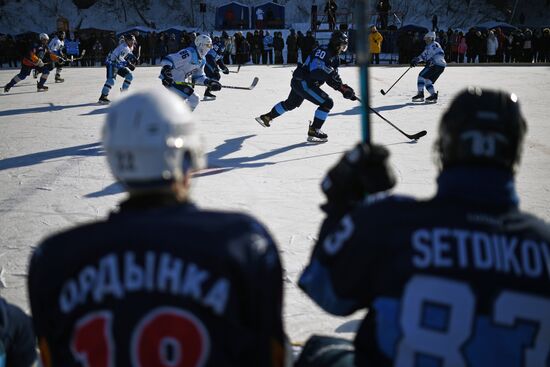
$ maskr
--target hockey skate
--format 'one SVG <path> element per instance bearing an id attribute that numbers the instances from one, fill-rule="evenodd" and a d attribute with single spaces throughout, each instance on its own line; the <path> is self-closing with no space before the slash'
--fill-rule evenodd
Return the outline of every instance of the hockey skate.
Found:
<path id="1" fill-rule="evenodd" d="M 37 92 L 44 92 L 48 91 L 49 88 L 48 87 L 44 85 L 39 85 L 41 84 L 37 83 Z"/>
<path id="2" fill-rule="evenodd" d="M 321 129 L 317 129 L 310 126 L 308 130 L 308 136 L 307 141 L 311 142 L 322 143 L 327 142 L 328 140 L 328 135 L 324 133 Z"/>
<path id="3" fill-rule="evenodd" d="M 39 73 L 37 69 L 34 69 L 33 72 L 33 78 L 36 79 L 38 78 L 38 75 Z"/>
<path id="4" fill-rule="evenodd" d="M 65 80 L 58 75 L 56 75 L 54 81 L 55 79 L 55 83 L 63 83 L 64 81 Z"/>
<path id="5" fill-rule="evenodd" d="M 412 102 L 424 102 L 424 94 L 423 92 L 419 92 L 418 94 L 413 97 L 412 98 Z"/>
<path id="6" fill-rule="evenodd" d="M 110 101 L 107 97 L 107 95 L 104 95 L 102 94 L 99 99 L 98 102 L 100 104 L 109 104 L 110 102 Z"/>
<path id="7" fill-rule="evenodd" d="M 438 92 L 435 92 L 435 93 L 426 98 L 425 102 L 428 103 L 436 103 L 438 98 Z"/>
<path id="8" fill-rule="evenodd" d="M 216 99 L 216 95 L 212 94 L 209 90 L 206 90 L 204 94 L 204 99 L 207 100 L 212 99 Z"/>
<path id="9" fill-rule="evenodd" d="M 7 83 L 4 87 L 4 93 L 8 93 L 10 90 L 11 89 L 8 85 Z"/>
<path id="10" fill-rule="evenodd" d="M 255 119 L 261 126 L 266 127 L 270 127 L 270 123 L 273 119 L 268 115 L 270 114 L 264 114 L 260 116 L 255 118 Z"/>

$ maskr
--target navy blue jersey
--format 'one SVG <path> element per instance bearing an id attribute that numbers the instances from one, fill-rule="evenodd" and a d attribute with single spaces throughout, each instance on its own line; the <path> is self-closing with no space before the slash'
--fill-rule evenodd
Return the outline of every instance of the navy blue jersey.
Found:
<path id="1" fill-rule="evenodd" d="M 0 298 L 0 366 L 19 367 L 29 367 L 33 365 L 36 359 L 36 342 L 30 317 L 25 314 L 19 307 L 8 303 L 2 298 Z"/>
<path id="2" fill-rule="evenodd" d="M 355 341 L 357 366 L 466 366 L 471 367 L 494 366 L 549 366 L 550 359 L 550 231 L 548 226 L 537 218 L 519 211 L 507 184 L 499 185 L 499 172 L 479 176 L 476 172 L 466 171 L 467 176 L 441 175 L 438 195 L 429 201 L 419 201 L 408 198 L 391 197 L 361 205 L 341 218 L 329 215 L 323 226 L 310 263 L 301 277 L 300 285 L 321 307 L 334 314 L 345 315 L 368 307 L 369 311 L 358 330 Z M 470 194 L 463 193 L 455 180 L 472 180 Z"/>
<path id="3" fill-rule="evenodd" d="M 323 45 L 314 49 L 310 55 L 306 58 L 305 62 L 296 69 L 293 76 L 298 79 L 305 80 L 308 84 L 320 86 L 324 84 L 325 82 L 335 89 L 338 89 L 342 83 L 338 73 L 338 69 L 340 61 L 338 55 L 332 52 L 327 45 Z"/>
<path id="4" fill-rule="evenodd" d="M 175 204 L 148 209 L 134 208 L 128 203 L 122 205 L 120 212 L 111 215 L 107 220 L 79 227 L 50 237 L 41 244 L 32 256 L 28 280 L 30 300 L 35 328 L 43 355 L 48 348 L 52 366 L 80 365 L 78 361 L 88 359 L 88 365 L 111 366 L 270 366 L 283 356 L 282 347 L 284 336 L 282 321 L 282 270 L 275 244 L 265 228 L 247 215 L 199 210 L 190 204 Z"/>

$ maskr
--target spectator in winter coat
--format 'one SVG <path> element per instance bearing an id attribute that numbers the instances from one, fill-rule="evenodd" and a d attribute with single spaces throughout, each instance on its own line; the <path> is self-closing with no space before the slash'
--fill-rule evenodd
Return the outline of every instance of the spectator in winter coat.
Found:
<path id="1" fill-rule="evenodd" d="M 306 59 L 311 53 L 315 47 L 315 43 L 316 41 L 314 37 L 313 36 L 311 31 L 306 31 L 306 36 L 303 41 L 302 50 L 302 58 L 304 63 Z"/>
<path id="2" fill-rule="evenodd" d="M 369 48 L 371 57 L 370 58 L 370 64 L 379 64 L 380 60 L 379 58 L 381 50 L 382 45 L 383 37 L 379 31 L 377 30 L 376 26 L 371 26 L 371 32 L 368 37 L 369 41 Z"/>
<path id="3" fill-rule="evenodd" d="M 450 35 L 449 40 L 449 51 L 450 49 L 449 57 L 449 61 L 453 62 L 457 62 L 458 58 L 458 48 L 461 37 L 460 35 L 459 37 L 459 32 L 456 30 Z"/>
<path id="4" fill-rule="evenodd" d="M 303 47 L 305 38 L 302 32 L 298 30 L 297 35 L 297 48 L 299 56 L 298 57 L 298 62 L 300 63 L 305 62 L 306 59 L 308 55 L 304 55 L 304 52 Z"/>
<path id="5" fill-rule="evenodd" d="M 532 63 L 533 57 L 533 47 L 532 42 L 533 38 L 532 31 L 528 28 L 525 32 L 524 36 L 523 45 L 523 55 L 522 60 L 523 62 Z"/>
<path id="6" fill-rule="evenodd" d="M 464 63 L 465 55 L 467 53 L 468 49 L 466 38 L 461 31 L 459 34 L 459 43 L 457 51 L 458 51 L 458 63 Z"/>
<path id="7" fill-rule="evenodd" d="M 298 51 L 297 46 L 297 37 L 294 29 L 290 29 L 290 33 L 287 37 L 286 41 L 287 51 L 287 63 L 289 64 L 293 64 L 297 63 L 297 55 Z"/>
<path id="8" fill-rule="evenodd" d="M 489 31 L 489 33 L 486 41 L 487 43 L 486 53 L 487 55 L 487 62 L 495 62 L 496 60 L 497 50 L 499 45 L 498 40 L 493 31 Z"/>
<path id="9" fill-rule="evenodd" d="M 263 39 L 263 64 L 273 64 L 273 52 L 274 40 L 272 36 L 270 35 L 269 31 L 266 30 Z"/>
<path id="10" fill-rule="evenodd" d="M 284 44 L 285 44 L 281 32 L 275 32 L 275 37 L 273 41 L 274 49 L 275 60 L 274 63 L 277 64 L 284 64 L 283 54 Z"/>
<path id="11" fill-rule="evenodd" d="M 261 50 L 263 46 L 263 44 L 261 47 L 261 45 L 263 41 L 263 35 L 261 38 L 259 31 L 255 29 L 253 37 L 252 42 L 249 41 L 252 49 L 252 60 L 254 64 L 259 64 L 261 59 Z"/>
<path id="12" fill-rule="evenodd" d="M 550 62 L 550 28 L 545 28 L 543 31 L 543 37 L 542 35 L 540 50 L 541 54 L 540 58 L 540 62 Z"/>

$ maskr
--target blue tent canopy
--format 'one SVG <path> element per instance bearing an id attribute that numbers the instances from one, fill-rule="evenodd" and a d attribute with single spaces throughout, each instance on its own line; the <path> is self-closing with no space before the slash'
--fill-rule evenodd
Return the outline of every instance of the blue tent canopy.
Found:
<path id="1" fill-rule="evenodd" d="M 501 28 L 502 31 L 506 33 L 510 33 L 518 29 L 518 28 L 514 26 L 507 23 L 494 21 L 492 22 L 486 22 L 475 26 L 476 29 L 481 30 L 488 30 L 492 29 Z"/>
<path id="2" fill-rule="evenodd" d="M 121 36 L 130 33 L 134 33 L 136 32 L 140 34 L 146 34 L 157 30 L 154 29 L 149 27 L 141 26 L 136 26 L 134 27 L 117 32 L 117 36 Z"/>
<path id="3" fill-rule="evenodd" d="M 250 29 L 250 8 L 246 5 L 234 1 L 227 4 L 219 6 L 216 10 L 215 25 L 215 30 L 240 29 Z"/>
<path id="4" fill-rule="evenodd" d="M 279 4 L 272 2 L 267 2 L 252 8 L 252 25 L 256 28 L 281 29 L 284 29 L 285 19 L 285 7 Z M 262 18 L 264 19 L 257 19 Z"/>

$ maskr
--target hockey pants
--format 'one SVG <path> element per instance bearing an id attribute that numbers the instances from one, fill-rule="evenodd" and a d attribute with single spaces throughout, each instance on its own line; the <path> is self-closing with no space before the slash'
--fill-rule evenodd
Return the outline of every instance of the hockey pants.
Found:
<path id="1" fill-rule="evenodd" d="M 199 96 L 195 93 L 193 88 L 191 84 L 186 83 L 182 82 L 175 82 L 166 88 L 174 92 L 186 101 L 187 104 L 192 112 L 196 108 L 199 103 Z"/>
<path id="2" fill-rule="evenodd" d="M 106 64 L 106 81 L 103 87 L 102 91 L 102 95 L 108 95 L 112 87 L 114 86 L 116 77 L 118 75 L 124 78 L 124 81 L 122 86 L 121 91 L 127 91 L 133 79 L 133 75 L 129 69 L 125 67 L 119 69 L 115 67 L 115 66 L 111 64 Z"/>

